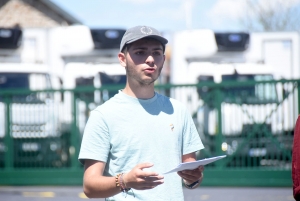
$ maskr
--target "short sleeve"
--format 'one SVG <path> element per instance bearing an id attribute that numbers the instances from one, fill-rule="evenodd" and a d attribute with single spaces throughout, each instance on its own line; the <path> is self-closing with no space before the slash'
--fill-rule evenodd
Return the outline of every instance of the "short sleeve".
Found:
<path id="1" fill-rule="evenodd" d="M 183 137 L 183 155 L 190 153 L 195 152 L 204 148 L 204 147 L 199 135 L 193 120 L 190 114 L 186 111 L 185 112 L 185 121 Z"/>
<path id="2" fill-rule="evenodd" d="M 101 112 L 97 110 L 93 110 L 95 111 L 92 111 L 85 128 L 81 144 L 81 146 L 79 154 L 79 160 L 83 165 L 85 159 L 89 159 L 106 162 L 108 157 L 110 146 L 110 139 L 108 129 L 108 127 L 103 116 Z"/>

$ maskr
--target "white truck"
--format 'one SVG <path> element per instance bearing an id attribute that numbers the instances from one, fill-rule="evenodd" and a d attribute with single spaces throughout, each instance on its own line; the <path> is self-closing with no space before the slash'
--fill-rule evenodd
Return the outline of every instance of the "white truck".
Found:
<path id="1" fill-rule="evenodd" d="M 257 33 L 250 33 L 250 41 L 248 50 L 245 56 L 246 60 L 250 62 L 258 62 L 266 64 L 272 67 L 273 74 L 275 79 L 300 79 L 300 36 L 298 32 L 261 32 Z"/>
<path id="2" fill-rule="evenodd" d="M 65 66 L 64 81 L 64 85 L 63 85 L 65 89 L 74 89 L 80 87 L 86 87 L 99 88 L 102 86 L 112 85 L 125 86 L 126 80 L 126 73 L 124 68 L 118 63 L 97 63 L 99 64 L 93 63 L 73 62 L 69 63 Z M 78 100 L 76 101 L 77 105 L 77 122 L 80 132 L 82 134 L 90 111 L 99 105 L 106 101 L 118 92 L 117 90 L 96 90 L 94 91 L 77 93 Z M 65 92 L 64 97 L 64 112 L 65 119 L 66 124 L 70 124 L 72 120 L 72 102 L 74 95 L 70 92 Z"/>
<path id="3" fill-rule="evenodd" d="M 282 78 L 291 79 L 300 78 L 299 71 L 299 36 L 295 33 L 215 33 L 210 30 L 188 30 L 175 33 L 172 41 L 171 74 L 171 84 L 194 84 L 206 82 L 219 83 L 226 81 L 265 81 Z M 244 146 L 239 153 L 252 157 L 266 157 L 255 164 L 265 165 L 267 154 L 279 155 L 281 150 L 260 142 L 240 144 L 241 139 L 248 135 L 250 139 L 259 138 L 270 141 L 272 135 L 277 136 L 289 135 L 289 141 L 280 146 L 287 147 L 290 142 L 297 115 L 298 102 L 294 83 L 276 84 L 270 82 L 264 84 L 233 86 L 219 88 L 221 93 L 220 112 L 218 114 L 216 103 L 217 99 L 212 92 L 213 88 L 205 86 L 200 88 L 192 87 L 185 87 L 172 90 L 172 96 L 187 105 L 197 124 L 200 135 L 204 139 L 217 135 L 221 131 L 224 142 L 220 148 L 214 149 L 223 151 L 230 155 L 234 153 L 239 146 Z M 221 127 L 217 126 L 220 120 L 222 121 Z M 290 144 L 287 150 L 292 149 Z"/>
<path id="4" fill-rule="evenodd" d="M 51 75 L 45 65 L 37 64 L 2 63 L 0 67 L 0 133 L 2 155 L 5 150 L 14 148 L 14 167 L 25 166 L 28 164 L 46 164 L 50 166 L 62 166 L 67 160 L 67 154 L 63 147 L 62 141 L 60 141 L 61 134 L 61 122 L 60 118 L 62 113 L 62 105 L 60 99 L 60 94 L 51 92 L 39 91 L 40 90 L 49 90 L 59 88 L 59 81 L 56 77 Z M 13 142 L 13 147 L 5 147 L 3 141 L 9 135 Z M 29 90 L 36 90 L 38 91 L 29 93 Z M 18 92 L 12 93 L 12 90 L 18 90 Z"/>
<path id="5" fill-rule="evenodd" d="M 15 29 L 1 28 L 0 26 L 0 63 L 13 63 L 22 65 L 23 64 L 42 64 L 47 67 L 48 72 L 61 78 L 63 77 L 65 62 L 64 64 L 63 56 L 73 55 L 78 56 L 89 52 L 94 49 L 94 45 L 90 28 L 83 25 L 71 25 L 73 26 L 49 28 L 25 28 L 21 30 L 22 32 L 21 36 L 15 34 Z M 18 42 L 14 41 L 17 36 L 21 37 Z M 18 45 L 14 44 L 18 43 Z"/>
<path id="6" fill-rule="evenodd" d="M 281 119 L 275 119 L 269 118 L 265 119 L 267 115 L 271 113 L 271 111 L 276 109 L 276 104 L 278 101 L 275 84 L 266 84 L 268 85 L 259 84 L 253 86 L 245 86 L 223 87 L 222 90 L 224 92 L 222 97 L 222 131 L 223 135 L 237 135 L 241 133 L 244 125 L 249 125 L 254 123 L 254 120 L 257 123 L 266 123 L 272 125 L 272 132 L 277 133 L 281 130 Z M 246 63 L 224 64 L 203 63 L 199 62 L 192 62 L 189 66 L 190 71 L 194 73 L 190 77 L 191 79 L 193 75 L 196 83 L 208 81 L 215 83 L 219 83 L 225 81 L 268 81 L 273 79 L 271 68 L 265 65 L 260 64 Z M 208 87 L 200 87 L 196 92 L 201 100 L 201 105 L 197 112 L 198 125 L 202 125 L 204 133 L 215 136 L 217 127 L 217 114 L 215 108 L 212 104 L 215 101 L 212 96 L 212 89 L 208 89 Z M 202 123 L 207 121 L 210 123 Z M 257 113 L 260 111 L 259 116 Z M 276 113 L 274 113 L 273 118 Z"/>

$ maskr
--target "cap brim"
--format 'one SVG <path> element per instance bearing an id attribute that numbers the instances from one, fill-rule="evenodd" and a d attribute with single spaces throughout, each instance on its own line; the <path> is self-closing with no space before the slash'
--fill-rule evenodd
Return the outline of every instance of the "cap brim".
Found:
<path id="1" fill-rule="evenodd" d="M 126 44 L 129 44 L 141 39 L 146 38 L 153 38 L 157 40 L 164 45 L 166 45 L 168 42 L 168 40 L 160 36 L 156 35 L 148 35 L 150 36 L 146 36 L 138 37 L 136 38 L 126 42 Z"/>

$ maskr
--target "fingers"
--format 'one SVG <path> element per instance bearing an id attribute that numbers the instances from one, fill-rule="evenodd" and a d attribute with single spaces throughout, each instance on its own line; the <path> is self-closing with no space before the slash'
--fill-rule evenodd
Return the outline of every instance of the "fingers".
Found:
<path id="1" fill-rule="evenodd" d="M 155 164 L 149 163 L 140 163 L 142 164 L 138 164 L 136 167 L 142 170 L 145 168 L 149 168 L 153 166 Z"/>
<path id="2" fill-rule="evenodd" d="M 138 178 L 135 182 L 131 184 L 132 188 L 139 190 L 143 190 L 155 188 L 155 187 L 164 183 L 164 180 L 163 179 L 159 179 L 156 177 L 147 177 L 143 178 Z"/>
<path id="3" fill-rule="evenodd" d="M 155 176 L 145 177 L 143 178 L 145 182 L 157 182 L 164 179 L 164 177 L 160 175 L 159 176 Z"/>
<path id="4" fill-rule="evenodd" d="M 203 178 L 203 173 L 200 174 L 200 176 L 196 175 L 186 175 L 179 172 L 178 171 L 178 175 L 184 179 L 185 180 L 194 182 L 195 181 L 204 179 Z"/>
<path id="5" fill-rule="evenodd" d="M 192 175 L 190 176 L 197 175 L 201 175 L 201 174 L 204 170 L 204 166 L 199 166 L 198 168 L 191 170 L 187 170 L 179 171 L 182 173 L 186 175 Z"/>
<path id="6" fill-rule="evenodd" d="M 164 183 L 164 177 L 153 171 L 145 170 L 145 168 L 148 168 L 153 166 L 153 164 L 151 163 L 142 163 L 140 164 L 139 164 L 129 172 L 125 174 L 124 174 L 123 178 L 126 183 L 127 186 L 138 190 L 143 190 L 155 188 L 155 187 Z"/>
<path id="7" fill-rule="evenodd" d="M 185 180 L 190 181 L 194 181 L 198 180 L 200 176 L 191 175 L 187 175 L 180 172 L 178 172 L 178 175 L 184 179 Z"/>
<path id="8" fill-rule="evenodd" d="M 155 177 L 146 177 L 145 176 L 144 181 L 141 182 L 140 185 L 143 190 L 150 189 L 152 189 L 164 183 L 164 180 L 162 179 L 158 179 Z"/>
<path id="9" fill-rule="evenodd" d="M 193 170 L 189 170 L 179 171 L 178 174 L 179 176 L 188 181 L 192 181 L 201 180 L 203 176 L 204 167 L 203 166 L 199 166 L 199 167 Z"/>
<path id="10" fill-rule="evenodd" d="M 155 164 L 149 163 L 142 163 L 140 164 L 139 164 L 135 167 L 141 170 L 141 172 L 139 172 L 138 176 L 141 177 L 145 177 L 158 176 L 158 173 L 152 171 L 146 170 L 144 169 L 152 167 Z"/>

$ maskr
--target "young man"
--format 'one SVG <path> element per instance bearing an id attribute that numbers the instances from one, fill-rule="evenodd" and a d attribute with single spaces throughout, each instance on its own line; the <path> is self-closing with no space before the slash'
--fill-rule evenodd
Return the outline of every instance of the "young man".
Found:
<path id="1" fill-rule="evenodd" d="M 121 66 L 125 68 L 127 76 L 127 82 L 125 88 L 109 100 L 91 112 L 89 119 L 84 132 L 79 158 L 85 167 L 83 183 L 84 193 L 91 198 L 101 197 L 110 200 L 161 200 L 184 201 L 182 189 L 182 178 L 186 187 L 191 189 L 195 188 L 201 183 L 203 176 L 203 165 L 194 170 L 189 170 L 163 175 L 163 173 L 175 167 L 182 162 L 196 161 L 196 151 L 204 148 L 196 129 L 191 116 L 182 104 L 175 100 L 159 94 L 154 91 L 154 83 L 160 75 L 165 60 L 164 51 L 168 41 L 160 35 L 155 28 L 144 26 L 137 26 L 127 30 L 122 39 L 118 56 Z"/>

